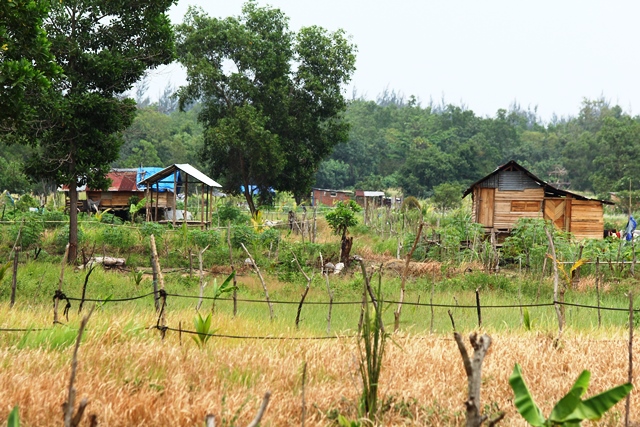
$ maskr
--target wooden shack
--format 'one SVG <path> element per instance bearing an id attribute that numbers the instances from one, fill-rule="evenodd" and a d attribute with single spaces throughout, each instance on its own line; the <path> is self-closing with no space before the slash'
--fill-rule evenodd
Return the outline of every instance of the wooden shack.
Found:
<path id="1" fill-rule="evenodd" d="M 614 203 L 589 198 L 564 190 L 556 188 L 538 178 L 516 162 L 512 160 L 473 184 L 465 191 L 463 197 L 472 194 L 472 220 L 483 225 L 487 233 L 496 234 L 508 234 L 520 218 L 538 218 L 551 221 L 560 229 L 573 233 L 577 239 L 593 238 L 602 240 L 604 230 L 603 205 Z"/>

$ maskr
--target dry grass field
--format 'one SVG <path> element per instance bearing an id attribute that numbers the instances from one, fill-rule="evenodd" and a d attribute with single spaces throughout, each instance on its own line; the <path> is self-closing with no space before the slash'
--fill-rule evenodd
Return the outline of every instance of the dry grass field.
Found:
<path id="1" fill-rule="evenodd" d="M 355 338 L 340 338 L 325 340 L 244 340 L 214 337 L 201 350 L 187 334 L 169 332 L 162 341 L 158 331 L 144 328 L 155 323 L 154 314 L 128 309 L 94 312 L 80 348 L 77 383 L 78 397 L 89 398 L 88 413 L 97 415 L 100 426 L 203 426 L 205 414 L 211 412 L 217 415 L 217 425 L 224 425 L 221 416 L 229 420 L 238 414 L 238 425 L 248 425 L 267 389 L 273 393 L 261 426 L 301 425 L 302 365 L 307 362 L 305 426 L 337 425 L 334 420 L 337 412 L 354 419 L 360 387 L 356 374 L 357 355 Z M 568 389 L 582 369 L 592 370 L 592 384 L 586 395 L 592 395 L 626 381 L 628 359 L 626 330 L 614 329 L 582 333 L 567 331 L 557 349 L 553 344 L 554 334 L 539 332 L 488 332 L 494 340 L 483 368 L 482 405 L 491 413 L 506 411 L 504 426 L 524 426 L 524 422 L 515 411 L 508 379 L 515 362 L 522 364 L 524 375 L 537 402 L 547 415 L 553 405 Z M 380 425 L 451 426 L 464 425 L 464 402 L 466 394 L 466 380 L 459 352 L 450 334 L 405 334 L 394 336 L 395 345 L 389 341 L 382 374 L 381 391 L 384 411 Z M 59 426 L 62 422 L 61 404 L 65 401 L 77 319 L 73 317 L 69 329 L 59 326 L 56 332 L 0 333 L 0 422 L 4 423 L 12 407 L 19 404 L 22 426 Z M 50 323 L 50 312 L 26 307 L 10 309 L 2 306 L 0 327 Z M 214 317 L 214 325 L 220 333 L 263 335 L 271 330 L 267 319 L 263 324 L 219 314 Z M 617 426 L 625 416 L 622 403 L 612 409 L 598 425 Z M 192 311 L 172 312 L 172 324 L 180 322 L 191 330 Z M 640 402 L 637 392 L 633 392 L 631 413 L 633 421 L 640 421 Z M 270 336 L 304 337 L 308 332 L 291 330 L 271 331 Z"/>

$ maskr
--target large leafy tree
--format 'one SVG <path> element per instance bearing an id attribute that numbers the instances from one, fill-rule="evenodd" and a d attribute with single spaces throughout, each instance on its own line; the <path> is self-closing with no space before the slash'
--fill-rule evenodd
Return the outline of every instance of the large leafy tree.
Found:
<path id="1" fill-rule="evenodd" d="M 199 119 L 205 127 L 203 156 L 212 175 L 223 182 L 226 191 L 237 193 L 242 186 L 252 212 L 256 210 L 248 188 L 256 185 L 261 192 L 273 189 L 292 192 L 298 201 L 307 194 L 313 182 L 320 161 L 329 155 L 335 145 L 348 138 L 348 125 L 342 116 L 347 105 L 343 95 L 343 85 L 350 80 L 355 67 L 355 48 L 340 30 L 332 33 L 316 26 L 303 28 L 297 34 L 289 30 L 287 17 L 278 9 L 258 6 L 251 1 L 244 5 L 241 16 L 222 19 L 211 18 L 199 9 L 190 9 L 183 24 L 178 27 L 178 57 L 187 70 L 188 85 L 178 90 L 181 109 L 195 101 L 203 103 Z"/>
<path id="2" fill-rule="evenodd" d="M 55 62 L 42 24 L 49 10 L 49 1 L 41 0 L 5 0 L 0 3 L 0 111 L 0 132 L 10 140 L 24 135 L 19 132 L 32 121 L 35 113 L 34 104 L 44 91 L 50 86 L 52 78 L 59 74 L 60 68 Z"/>
<path id="3" fill-rule="evenodd" d="M 64 72 L 40 100 L 38 115 L 42 126 L 32 133 L 35 151 L 26 168 L 32 176 L 45 177 L 69 186 L 71 207 L 70 211 L 69 262 L 75 261 L 77 250 L 77 196 L 76 187 L 86 184 L 94 188 L 103 188 L 107 184 L 105 177 L 113 161 L 117 159 L 123 140 L 120 133 L 133 122 L 136 110 L 134 101 L 124 96 L 149 68 L 170 62 L 174 57 L 174 36 L 172 27 L 166 13 L 175 0 L 65 0 L 51 2 L 51 9 L 44 24 L 50 43 L 50 48 Z"/>

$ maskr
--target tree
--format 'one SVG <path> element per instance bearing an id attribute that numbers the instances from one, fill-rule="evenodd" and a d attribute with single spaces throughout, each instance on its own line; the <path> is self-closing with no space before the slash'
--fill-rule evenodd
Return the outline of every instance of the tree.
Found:
<path id="1" fill-rule="evenodd" d="M 346 265 L 348 264 L 350 252 L 353 240 L 353 237 L 349 238 L 347 236 L 348 228 L 357 225 L 358 221 L 355 213 L 361 212 L 361 208 L 357 203 L 352 200 L 346 203 L 339 201 L 335 206 L 334 210 L 326 214 L 325 219 L 332 230 L 337 234 L 341 234 L 341 261 Z"/>
<path id="2" fill-rule="evenodd" d="M 443 214 L 448 209 L 453 209 L 459 207 L 461 204 L 463 189 L 458 183 L 444 183 L 434 187 L 433 190 L 432 202 L 438 206 Z"/>
<path id="3" fill-rule="evenodd" d="M 51 10 L 44 24 L 51 44 L 50 48 L 63 70 L 63 74 L 54 80 L 52 86 L 39 100 L 38 118 L 43 125 L 39 132 L 33 132 L 34 153 L 27 163 L 27 170 L 31 176 L 49 178 L 68 185 L 70 197 L 69 262 L 74 262 L 77 254 L 77 187 L 85 184 L 93 188 L 105 188 L 107 183 L 105 177 L 113 161 L 117 159 L 123 141 L 120 133 L 132 123 L 136 111 L 135 100 L 123 97 L 143 75 L 148 68 L 168 63 L 174 58 L 174 34 L 166 12 L 175 0 L 67 0 L 59 2 L 51 2 Z"/>
<path id="4" fill-rule="evenodd" d="M 211 18 L 199 9 L 190 8 L 182 25 L 178 26 L 179 61 L 187 68 L 188 85 L 178 89 L 181 110 L 197 100 L 203 103 L 198 119 L 205 127 L 203 157 L 211 174 L 222 182 L 226 191 L 237 194 L 242 186 L 251 211 L 256 211 L 249 189 L 254 185 L 261 193 L 273 189 L 292 192 L 298 202 L 308 194 L 320 161 L 329 155 L 335 145 L 347 140 L 348 124 L 342 117 L 347 105 L 343 95 L 343 85 L 349 81 L 355 68 L 355 48 L 347 39 L 342 29 L 332 33 L 316 26 L 302 28 L 297 34 L 288 30 L 288 18 L 278 9 L 257 6 L 256 2 L 250 1 L 244 5 L 241 16 L 222 19 Z"/>
<path id="5" fill-rule="evenodd" d="M 43 91 L 50 87 L 52 78 L 59 74 L 60 68 L 55 62 L 50 49 L 50 43 L 43 28 L 43 20 L 47 15 L 50 2 L 41 0 L 12 0 L 0 2 L 0 111 L 0 132 L 19 138 L 19 130 L 32 120 L 35 112 L 34 104 Z"/>

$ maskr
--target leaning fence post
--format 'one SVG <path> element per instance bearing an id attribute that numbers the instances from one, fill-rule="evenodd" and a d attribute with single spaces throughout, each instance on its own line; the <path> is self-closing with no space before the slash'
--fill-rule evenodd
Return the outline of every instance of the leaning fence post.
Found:
<path id="1" fill-rule="evenodd" d="M 62 285 L 64 278 L 64 273 L 69 250 L 69 244 L 67 244 L 65 249 L 65 253 L 62 259 L 60 276 L 58 286 L 58 291 L 54 297 L 54 317 L 53 321 L 54 325 L 60 323 L 58 319 L 58 307 L 60 299 L 58 297 L 62 292 Z"/>
<path id="2" fill-rule="evenodd" d="M 558 296 L 559 278 L 557 262 L 555 248 L 552 235 L 547 226 L 545 225 L 544 229 L 549 241 L 549 246 L 551 253 L 554 275 L 554 291 L 553 289 L 554 305 L 558 320 L 559 334 L 562 334 L 563 328 L 564 319 L 563 312 L 560 307 L 558 303 Z"/>
<path id="3" fill-rule="evenodd" d="M 156 301 L 160 307 L 160 314 L 158 319 L 157 326 L 162 332 L 162 336 L 164 339 L 164 331 L 166 327 L 166 318 L 165 314 L 166 302 L 166 294 L 163 274 L 160 266 L 159 261 L 154 235 L 152 233 L 150 236 L 150 240 L 153 262 L 158 275 L 159 289 L 158 293 L 155 296 Z"/>
<path id="4" fill-rule="evenodd" d="M 10 303 L 10 307 L 13 307 L 15 303 L 16 290 L 17 286 L 17 276 L 18 268 L 19 254 L 21 247 L 17 245 L 15 248 L 13 264 L 12 277 L 12 283 Z"/>
<path id="5" fill-rule="evenodd" d="M 243 243 L 239 243 L 247 255 L 251 263 L 259 278 L 263 288 L 265 295 L 266 301 L 267 301 L 270 313 L 270 320 L 273 321 L 274 317 L 273 307 L 269 297 L 268 291 L 263 277 L 255 261 Z"/>
<path id="6" fill-rule="evenodd" d="M 237 314 L 237 289 L 236 277 L 235 272 L 235 268 L 233 262 L 233 252 L 231 242 L 231 223 L 229 220 L 227 227 L 227 240 L 229 251 L 229 256 L 230 264 L 233 276 L 233 292 L 232 296 L 233 300 L 233 316 L 235 317 Z"/>
<path id="7" fill-rule="evenodd" d="M 600 297 L 600 292 L 599 285 L 600 281 L 599 264 L 599 257 L 597 257 L 596 260 L 596 277 L 595 281 L 597 300 L 597 305 L 598 323 L 598 327 L 601 327 L 601 318 Z"/>
<path id="8" fill-rule="evenodd" d="M 480 300 L 480 296 L 479 292 L 480 288 L 475 289 L 476 303 L 478 322 L 478 326 L 480 329 L 482 325 L 481 308 Z"/>
<path id="9" fill-rule="evenodd" d="M 414 252 L 420 239 L 424 224 L 425 223 L 421 222 L 418 229 L 417 234 L 412 247 L 408 254 L 406 256 L 405 265 L 403 271 L 401 282 L 400 296 L 397 308 L 394 314 L 394 332 L 397 332 L 399 328 L 401 312 L 405 294 L 406 279 L 409 269 L 410 262 Z"/>
<path id="10" fill-rule="evenodd" d="M 629 333 L 628 354 L 629 358 L 628 375 L 628 382 L 633 384 L 633 340 L 634 318 L 633 295 L 631 291 L 629 293 Z M 628 427 L 629 425 L 630 409 L 630 402 L 631 394 L 629 393 L 626 397 L 625 420 L 625 426 Z"/>
<path id="11" fill-rule="evenodd" d="M 331 326 L 331 320 L 333 300 L 333 293 L 330 286 L 328 273 L 325 268 L 321 251 L 319 254 L 321 265 L 321 273 L 325 279 L 327 290 L 329 298 L 329 305 L 327 319 L 327 334 L 331 333 L 330 332 Z"/>
<path id="12" fill-rule="evenodd" d="M 291 251 L 295 261 L 298 268 L 304 276 L 307 282 L 305 289 L 301 297 L 300 303 L 299 303 L 295 320 L 295 325 L 298 330 L 299 328 L 299 323 L 303 304 L 309 291 L 312 280 L 313 274 L 310 278 L 302 268 L 295 254 L 295 252 Z"/>

